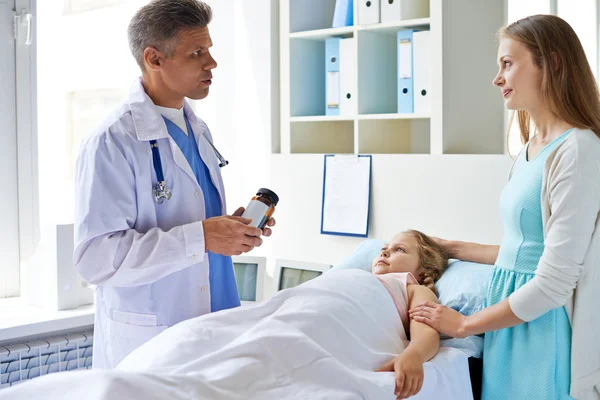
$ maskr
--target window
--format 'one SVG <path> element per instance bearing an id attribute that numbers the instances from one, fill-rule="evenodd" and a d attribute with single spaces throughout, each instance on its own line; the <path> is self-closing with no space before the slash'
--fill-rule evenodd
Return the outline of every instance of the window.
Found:
<path id="1" fill-rule="evenodd" d="M 0 216 L 3 222 L 0 232 L 2 263 L 0 267 L 0 297 L 18 296 L 20 286 L 28 293 L 43 293 L 39 288 L 50 284 L 28 284 L 32 280 L 43 280 L 37 272 L 41 266 L 28 270 L 29 265 L 42 264 L 43 248 L 51 249 L 55 244 L 43 235 L 55 225 L 73 223 L 75 162 L 82 138 L 90 134 L 122 101 L 140 71 L 128 48 L 127 29 L 131 16 L 150 0 L 0 0 L 0 166 L 7 177 L 4 182 L 7 193 L 15 194 L 0 198 Z M 215 45 L 213 53 L 220 65 L 214 79 L 220 83 L 214 86 L 208 99 L 189 103 L 208 124 L 221 151 L 235 162 L 223 171 L 230 209 L 245 204 L 258 188 L 266 185 L 267 172 L 266 163 L 271 141 L 266 133 L 278 129 L 277 65 L 278 57 L 273 55 L 278 49 L 277 2 L 269 0 L 259 2 L 206 0 L 214 12 L 210 29 Z M 13 9 L 20 10 L 24 8 L 35 10 L 31 21 L 33 43 L 24 57 L 24 31 L 14 46 L 12 39 Z M 256 171 L 247 171 L 248 162 L 254 163 Z M 19 284 L 19 269 L 25 271 Z M 236 118 L 231 118 L 231 109 L 236 110 Z"/>
<path id="2" fill-rule="evenodd" d="M 577 1 L 567 0 L 530 0 L 526 1 L 518 0 L 507 0 L 508 6 L 508 24 L 529 15 L 540 14 L 547 14 L 551 13 L 557 15 L 567 21 L 573 28 L 581 41 L 595 76 L 598 77 L 599 68 L 598 59 L 598 6 L 599 0 L 581 0 Z M 511 155 L 515 156 L 524 147 L 520 140 L 520 133 L 516 117 L 509 132 L 508 145 L 508 150 Z M 508 118 L 510 118 L 511 111 L 508 111 Z"/>
<path id="3" fill-rule="evenodd" d="M 0 236 L 2 264 L 0 264 L 0 298 L 18 296 L 19 292 L 19 266 L 20 254 L 19 240 L 17 155 L 16 64 L 16 42 L 13 36 L 13 11 L 15 7 L 15 0 L 0 0 L 0 54 L 3 54 L 0 58 L 0 169 L 3 173 L 3 194 L 0 198 L 0 220 L 2 224 L 0 231 Z"/>
<path id="4" fill-rule="evenodd" d="M 42 224 L 73 223 L 74 195 L 74 167 L 82 138 L 90 134 L 124 99 L 133 81 L 139 74 L 139 69 L 129 50 L 127 38 L 127 27 L 132 16 L 148 0 L 65 0 L 64 8 L 52 1 L 38 1 L 38 89 L 37 94 L 38 110 L 39 175 L 40 189 L 40 219 Z"/>

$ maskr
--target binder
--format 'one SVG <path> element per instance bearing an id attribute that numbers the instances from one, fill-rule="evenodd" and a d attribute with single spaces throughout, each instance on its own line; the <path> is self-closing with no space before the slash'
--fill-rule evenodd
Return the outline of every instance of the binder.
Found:
<path id="1" fill-rule="evenodd" d="M 413 36 L 414 30 L 402 30 L 397 33 L 397 59 L 398 95 L 398 113 L 414 113 L 414 103 L 413 90 L 414 85 L 413 78 L 413 70 L 414 66 L 413 61 Z"/>
<path id="2" fill-rule="evenodd" d="M 413 35 L 414 71 L 414 113 L 427 113 L 431 112 L 431 87 L 432 65 L 432 50 L 430 40 L 430 30 L 415 32 Z"/>
<path id="3" fill-rule="evenodd" d="M 340 38 L 331 38 L 325 40 L 325 62 L 326 84 L 326 107 L 325 114 L 329 116 L 335 116 L 340 115 Z"/>
<path id="4" fill-rule="evenodd" d="M 353 26 L 353 0 L 336 0 L 333 19 L 332 23 L 332 27 L 335 28 L 349 26 Z"/>
<path id="5" fill-rule="evenodd" d="M 358 11 L 358 23 L 361 25 L 376 24 L 380 22 L 380 0 L 358 0 L 359 4 Z"/>
<path id="6" fill-rule="evenodd" d="M 356 68 L 357 63 L 356 54 L 356 38 L 348 38 L 346 39 L 341 39 L 339 43 L 340 67 L 340 115 L 348 116 L 356 114 L 356 85 L 357 81 Z"/>
<path id="7" fill-rule="evenodd" d="M 403 20 L 407 20 L 421 18 L 425 18 L 429 17 L 429 0 L 380 0 L 380 4 L 381 22 L 395 22 Z"/>

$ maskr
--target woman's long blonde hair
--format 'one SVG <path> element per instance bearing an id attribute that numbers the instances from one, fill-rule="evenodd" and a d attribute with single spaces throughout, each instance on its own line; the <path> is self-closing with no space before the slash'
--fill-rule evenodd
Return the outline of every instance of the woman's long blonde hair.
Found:
<path id="1" fill-rule="evenodd" d="M 593 74 L 580 41 L 571 26 L 561 18 L 551 15 L 534 15 L 522 19 L 500 29 L 498 33 L 499 38 L 509 38 L 524 44 L 533 57 L 534 64 L 542 70 L 541 95 L 552 113 L 562 120 L 574 127 L 582 129 L 590 129 L 600 137 L 600 94 Z M 516 113 L 521 133 L 521 140 L 524 145 L 530 138 L 530 127 L 531 119 L 528 112 L 519 109 Z M 512 114 L 509 124 L 509 133 L 515 113 Z"/>
<path id="2" fill-rule="evenodd" d="M 435 284 L 441 277 L 448 266 L 448 262 L 450 257 L 448 251 L 441 246 L 430 237 L 422 232 L 415 230 L 408 230 L 403 233 L 414 238 L 418 245 L 419 265 L 419 270 L 417 278 L 422 285 L 427 287 L 434 292 L 434 294 L 438 295 Z"/>

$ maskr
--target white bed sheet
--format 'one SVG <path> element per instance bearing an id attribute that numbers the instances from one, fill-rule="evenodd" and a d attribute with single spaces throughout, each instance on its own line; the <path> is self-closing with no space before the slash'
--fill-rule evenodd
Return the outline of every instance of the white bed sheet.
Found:
<path id="1" fill-rule="evenodd" d="M 379 400 L 394 399 L 394 373 L 373 372 L 405 348 L 408 342 L 403 337 L 403 328 L 393 302 L 385 289 L 372 274 L 357 270 L 342 270 L 324 275 L 293 289 L 282 291 L 267 301 L 251 306 L 208 315 L 183 322 L 167 330 L 132 353 L 113 371 L 77 371 L 39 378 L 16 387 L 0 391 L 0 399 L 52 399 L 79 400 L 83 398 L 96 400 L 145 399 L 266 399 L 374 399 Z M 425 365 L 424 389 L 412 399 L 461 400 L 472 399 L 467 357 L 461 350 L 442 347 L 436 357 Z"/>

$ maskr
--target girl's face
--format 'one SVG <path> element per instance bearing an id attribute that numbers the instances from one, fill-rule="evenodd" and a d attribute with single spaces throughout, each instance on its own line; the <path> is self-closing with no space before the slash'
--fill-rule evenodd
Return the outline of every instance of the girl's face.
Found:
<path id="1" fill-rule="evenodd" d="M 501 38 L 498 49 L 498 57 L 499 71 L 493 82 L 494 85 L 500 88 L 507 109 L 514 110 L 534 111 L 539 108 L 543 103 L 541 97 L 542 70 L 535 65 L 533 59 L 532 55 L 523 44 L 515 40 L 508 38 Z"/>
<path id="2" fill-rule="evenodd" d="M 373 274 L 377 275 L 397 272 L 402 273 L 410 272 L 416 277 L 418 276 L 419 262 L 418 245 L 416 241 L 412 236 L 405 234 L 399 234 L 388 243 L 383 246 L 379 256 L 373 260 L 372 269 Z"/>

